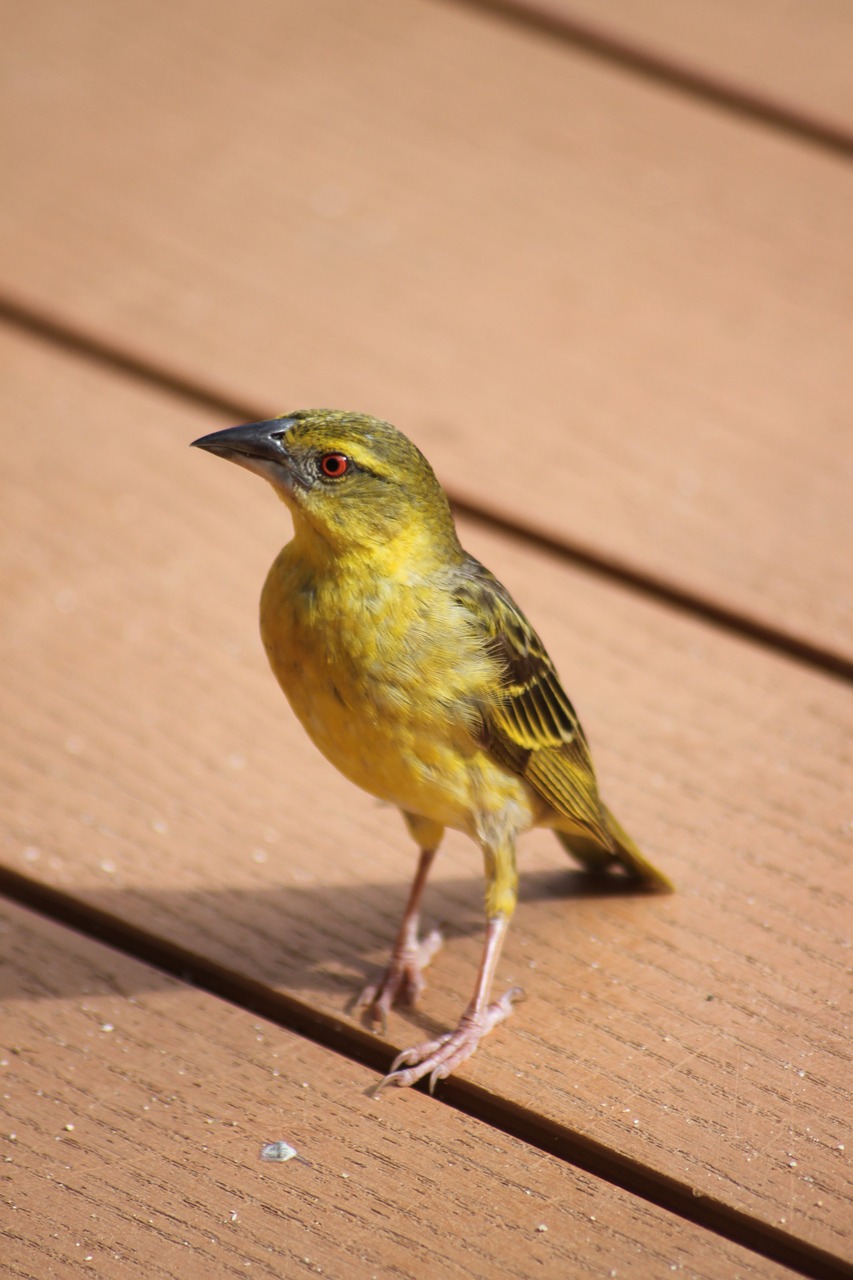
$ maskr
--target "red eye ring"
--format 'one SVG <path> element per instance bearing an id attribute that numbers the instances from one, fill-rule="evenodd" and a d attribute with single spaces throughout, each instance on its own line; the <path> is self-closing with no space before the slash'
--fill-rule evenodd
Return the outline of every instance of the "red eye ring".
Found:
<path id="1" fill-rule="evenodd" d="M 348 470 L 350 466 L 350 461 L 346 456 L 338 452 L 331 452 L 322 456 L 319 463 L 322 474 L 328 478 L 336 479 L 342 477 Z"/>

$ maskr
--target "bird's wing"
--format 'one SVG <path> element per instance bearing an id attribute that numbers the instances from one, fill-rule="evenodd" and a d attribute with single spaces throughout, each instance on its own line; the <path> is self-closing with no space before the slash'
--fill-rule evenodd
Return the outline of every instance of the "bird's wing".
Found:
<path id="1" fill-rule="evenodd" d="M 613 848 L 603 815 L 588 744 L 574 708 L 563 689 L 553 664 L 537 634 L 501 583 L 476 560 L 469 556 L 462 566 L 453 593 L 483 636 L 487 650 L 499 661 L 502 682 L 494 697 L 476 707 L 482 724 L 484 742 L 493 756 L 525 778 L 551 809 L 582 825 L 607 848 Z"/>

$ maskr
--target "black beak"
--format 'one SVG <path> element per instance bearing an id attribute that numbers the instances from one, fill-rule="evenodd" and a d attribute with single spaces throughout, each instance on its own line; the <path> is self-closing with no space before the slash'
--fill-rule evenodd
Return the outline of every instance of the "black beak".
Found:
<path id="1" fill-rule="evenodd" d="M 192 442 L 191 447 L 197 447 L 244 465 L 251 459 L 285 465 L 289 455 L 281 442 L 292 424 L 292 419 L 284 417 L 234 427 L 208 434 Z"/>
<path id="2" fill-rule="evenodd" d="M 192 442 L 192 447 L 197 447 L 222 457 L 263 477 L 281 491 L 288 492 L 309 487 L 286 447 L 287 435 L 294 422 L 291 418 L 281 417 L 226 429 L 202 437 Z"/>

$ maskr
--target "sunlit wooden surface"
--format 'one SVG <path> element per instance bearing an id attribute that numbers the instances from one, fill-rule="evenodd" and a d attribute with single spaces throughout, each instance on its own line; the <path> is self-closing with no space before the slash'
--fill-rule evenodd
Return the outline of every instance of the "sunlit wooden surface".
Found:
<path id="1" fill-rule="evenodd" d="M 849 1124 L 853 803 L 852 159 L 649 79 L 505 15 L 447 0 L 291 3 L 60 6 L 52 1 L 6 13 L 0 224 L 0 394 L 3 398 L 0 851 L 3 1025 L 4 1263 L 15 1277 L 95 1275 L 551 1275 L 842 1276 L 853 1258 Z M 365 1041 L 347 1006 L 385 957 L 415 864 L 399 817 L 342 781 L 306 742 L 266 668 L 255 625 L 260 582 L 290 523 L 258 481 L 186 448 L 192 438 L 242 417 L 324 402 L 388 416 L 421 444 L 461 508 L 462 541 L 507 583 L 540 630 L 589 731 L 606 799 L 679 888 L 671 899 L 592 890 L 546 832 L 524 841 L 521 900 L 498 976 L 528 997 L 438 1095 L 368 1092 L 395 1049 L 453 1023 L 470 991 L 482 937 L 479 851 L 451 836 L 427 890 L 426 912 L 447 934 L 419 1011 L 393 1015 L 386 1040 Z M 843 120 L 850 103 L 821 78 L 796 5 L 753 60 L 767 5 L 747 5 L 738 59 L 708 6 L 696 3 L 708 67 Z M 609 26 L 693 63 L 682 11 L 650 2 L 609 10 Z M 289 1140 L 302 1157 L 279 1166 L 259 1160 L 264 1142 Z"/>

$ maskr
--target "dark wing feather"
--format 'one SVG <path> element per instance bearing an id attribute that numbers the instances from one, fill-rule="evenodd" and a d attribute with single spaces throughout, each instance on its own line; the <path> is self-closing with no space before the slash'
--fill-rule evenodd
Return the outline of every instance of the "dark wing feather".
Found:
<path id="1" fill-rule="evenodd" d="M 587 741 L 573 706 L 563 690 L 557 672 L 539 638 L 502 584 L 476 560 L 467 556 L 454 587 L 455 598 L 471 613 L 473 623 L 483 632 L 486 648 L 501 666 L 501 685 L 493 700 L 477 708 L 482 724 L 484 741 L 494 757 L 525 778 L 549 807 L 582 826 L 608 849 L 613 847 L 606 827 Z"/>

